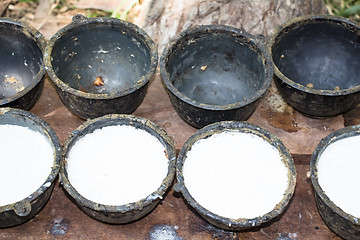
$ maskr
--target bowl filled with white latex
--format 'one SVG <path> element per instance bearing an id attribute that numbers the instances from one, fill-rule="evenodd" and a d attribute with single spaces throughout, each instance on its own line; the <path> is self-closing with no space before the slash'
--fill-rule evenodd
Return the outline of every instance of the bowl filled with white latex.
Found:
<path id="1" fill-rule="evenodd" d="M 329 228 L 344 239 L 349 239 L 353 240 L 360 239 L 360 207 L 359 209 L 360 193 L 358 190 L 360 186 L 360 162 L 358 156 L 358 147 L 360 143 L 360 126 L 358 125 L 337 130 L 321 140 L 314 151 L 310 163 L 311 176 L 317 208 L 322 218 Z"/>
<path id="2" fill-rule="evenodd" d="M 8 108 L 0 108 L 0 151 L 1 155 L 0 160 L 0 167 L 1 171 L 0 178 L 0 228 L 10 227 L 24 223 L 34 217 L 45 205 L 50 197 L 56 181 L 60 166 L 60 159 L 61 149 L 59 141 L 55 133 L 49 125 L 37 116 L 27 111 L 18 109 Z"/>
<path id="3" fill-rule="evenodd" d="M 266 130 L 246 122 L 227 121 L 209 125 L 198 131 L 187 140 L 180 152 L 177 161 L 177 183 L 174 190 L 181 192 L 187 202 L 208 222 L 220 228 L 235 231 L 256 227 L 277 217 L 281 217 L 281 213 L 285 210 L 294 192 L 296 181 L 296 172 L 293 161 L 287 149 L 278 138 Z"/>
<path id="4" fill-rule="evenodd" d="M 114 224 L 121 224 L 136 221 L 151 212 L 163 198 L 172 183 L 175 173 L 175 165 L 176 153 L 172 142 L 166 132 L 149 120 L 131 115 L 110 114 L 86 122 L 73 132 L 64 144 L 60 174 L 63 187 L 75 202 L 85 213 L 99 221 Z"/>

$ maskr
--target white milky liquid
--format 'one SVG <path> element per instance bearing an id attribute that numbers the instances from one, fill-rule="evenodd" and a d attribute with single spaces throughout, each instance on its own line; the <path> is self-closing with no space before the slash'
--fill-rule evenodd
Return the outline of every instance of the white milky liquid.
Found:
<path id="1" fill-rule="evenodd" d="M 34 193 L 46 180 L 50 174 L 54 161 L 54 151 L 49 139 L 42 134 L 38 132 L 33 131 L 28 128 L 14 125 L 0 125 L 0 151 L 1 155 L 0 160 L 0 206 L 14 203 L 27 197 Z"/>
<path id="2" fill-rule="evenodd" d="M 158 139 L 144 130 L 138 129 L 131 126 L 109 126 L 97 130 L 81 138 L 70 150 L 67 160 L 67 169 L 69 181 L 78 192 L 84 197 L 97 203 L 108 205 L 122 205 L 138 201 L 150 195 L 160 187 L 168 172 L 168 160 L 165 154 L 165 148 Z"/>
<path id="3" fill-rule="evenodd" d="M 251 219 L 265 214 L 271 211 L 283 198 L 288 185 L 288 170 L 283 162 L 278 150 L 260 137 L 252 134 L 231 131 L 213 135 L 207 139 L 203 139 L 195 143 L 187 155 L 183 168 L 183 172 L 185 185 L 192 196 L 198 203 L 208 210 L 220 216 L 233 219 L 244 218 Z"/>
<path id="4" fill-rule="evenodd" d="M 360 218 L 360 157 L 359 152 L 360 140 L 360 136 L 354 136 L 334 141 L 336 142 L 330 144 L 323 152 L 320 157 L 317 164 L 318 174 L 318 180 L 319 184 L 331 201 L 345 212 L 354 216 Z"/>

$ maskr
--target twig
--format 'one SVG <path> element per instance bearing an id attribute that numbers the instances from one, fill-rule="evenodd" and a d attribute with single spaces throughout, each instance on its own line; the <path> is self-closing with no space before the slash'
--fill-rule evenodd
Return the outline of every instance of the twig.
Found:
<path id="1" fill-rule="evenodd" d="M 128 5 L 126 9 L 124 10 L 120 16 L 120 19 L 122 19 L 126 20 L 128 14 L 133 7 L 137 4 L 139 0 L 132 0 Z"/>
<path id="2" fill-rule="evenodd" d="M 262 229 L 260 229 L 260 232 L 264 234 L 264 235 L 270 239 L 275 239 L 272 237 L 268 234 Z"/>
<path id="3" fill-rule="evenodd" d="M 2 16 L 5 11 L 6 11 L 8 7 L 11 2 L 11 0 L 7 0 L 9 1 L 4 1 L 1 3 L 0 4 L 0 16 Z"/>
<path id="4" fill-rule="evenodd" d="M 60 1 L 61 0 L 56 0 L 55 3 L 52 4 L 49 10 L 47 15 L 43 20 L 37 27 L 38 30 L 40 30 L 48 20 L 54 10 L 58 5 Z"/>
<path id="5" fill-rule="evenodd" d="M 112 14 L 111 17 L 115 18 L 118 12 L 122 9 L 124 5 L 124 1 L 120 1 L 120 4 L 116 7 L 115 12 L 114 10 Z"/>

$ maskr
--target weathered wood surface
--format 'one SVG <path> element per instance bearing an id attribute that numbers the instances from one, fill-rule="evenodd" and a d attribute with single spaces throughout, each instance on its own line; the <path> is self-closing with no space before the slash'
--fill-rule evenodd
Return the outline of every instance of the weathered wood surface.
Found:
<path id="1" fill-rule="evenodd" d="M 182 198 L 171 190 L 165 197 L 161 204 L 150 214 L 137 222 L 123 225 L 110 225 L 101 223 L 87 216 L 72 203 L 59 184 L 56 184 L 52 197 L 46 206 L 35 218 L 20 226 L 0 230 L 0 239 L 160 239 L 178 240 L 183 239 L 310 239 L 340 239 L 326 227 L 316 209 L 311 183 L 307 175 L 311 153 L 320 139 L 335 130 L 345 126 L 360 123 L 359 107 L 344 115 L 323 119 L 311 119 L 295 111 L 283 101 L 272 84 L 268 94 L 248 121 L 267 129 L 279 137 L 289 149 L 294 158 L 298 175 L 295 194 L 286 212 L 279 218 L 267 225 L 246 232 L 230 232 L 217 229 L 206 222 L 187 205 Z M 254 34 L 261 33 L 268 37 L 274 28 L 288 19 L 305 14 L 323 12 L 322 1 L 311 0 L 307 1 L 293 0 L 284 1 L 278 0 L 210 1 L 202 0 L 198 1 L 186 0 L 181 1 L 169 0 L 149 1 L 149 7 L 140 12 L 135 22 L 146 30 L 159 46 L 160 51 L 172 36 L 192 25 L 216 23 L 231 25 L 242 28 Z M 134 113 L 134 115 L 147 118 L 164 128 L 174 141 L 177 150 L 181 149 L 182 145 L 196 130 L 183 122 L 173 109 L 161 82 L 160 74 L 157 72 L 155 77 L 142 104 Z M 47 79 L 44 91 L 39 101 L 31 110 L 50 124 L 56 132 L 62 143 L 83 121 L 68 111 L 61 102 L 49 80 Z M 71 20 L 57 22 L 53 20 L 43 25 L 42 31 L 47 38 Z"/>
<path id="2" fill-rule="evenodd" d="M 223 231 L 208 224 L 185 203 L 182 197 L 171 191 L 167 194 L 162 202 L 154 211 L 144 218 L 136 222 L 123 225 L 110 225 L 101 223 L 89 217 L 74 204 L 64 192 L 60 184 L 56 184 L 53 194 L 44 209 L 30 221 L 19 226 L 6 229 L 0 229 L 0 239 L 90 239 L 147 239 L 156 240 L 167 239 L 171 240 L 210 239 L 302 239 L 317 240 L 340 239 L 329 230 L 321 219 L 316 208 L 310 179 L 306 175 L 309 170 L 309 164 L 310 154 L 293 154 L 298 175 L 295 194 L 285 214 L 270 224 L 259 228 L 244 232 L 233 232 Z M 195 129 L 187 125 L 180 119 L 172 108 L 167 96 L 159 81 L 154 80 L 144 101 L 134 115 L 148 118 L 164 128 L 175 141 L 177 150 L 181 147 L 186 139 L 194 133 Z M 49 123 L 56 132 L 62 144 L 63 142 L 83 121 L 68 111 L 61 102 L 49 81 L 47 79 L 44 91 L 39 101 L 31 111 L 39 116 Z M 260 107 L 258 115 L 262 115 Z"/>

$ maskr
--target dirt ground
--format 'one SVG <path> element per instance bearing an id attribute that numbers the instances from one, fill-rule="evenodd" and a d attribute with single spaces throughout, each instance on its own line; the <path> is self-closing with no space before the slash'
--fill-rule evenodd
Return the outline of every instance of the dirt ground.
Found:
<path id="1" fill-rule="evenodd" d="M 50 39 L 59 29 L 71 22 L 72 15 L 81 14 L 87 17 L 117 16 L 130 21 L 140 12 L 143 1 L 126 0 L 121 1 L 117 0 L 4 0 L 0 2 L 0 16 L 3 17 L 19 19 L 24 20 L 41 32 L 46 39 Z"/>

